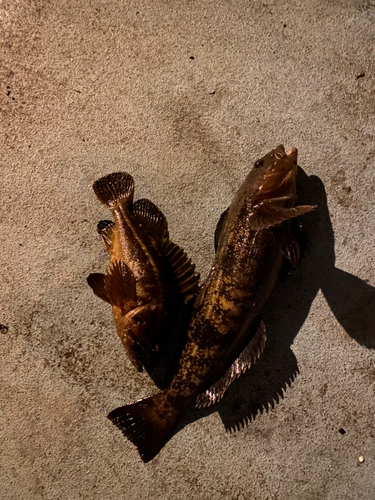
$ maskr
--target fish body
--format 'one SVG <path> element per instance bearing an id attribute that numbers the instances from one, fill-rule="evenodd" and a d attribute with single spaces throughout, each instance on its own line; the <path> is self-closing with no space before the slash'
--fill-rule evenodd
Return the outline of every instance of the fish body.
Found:
<path id="1" fill-rule="evenodd" d="M 95 273 L 88 276 L 88 282 L 95 294 L 112 305 L 113 316 L 118 334 L 131 361 L 140 372 L 143 365 L 147 367 L 153 362 L 159 350 L 159 343 L 166 330 L 171 327 L 179 300 L 183 297 L 186 302 L 196 293 L 198 277 L 184 251 L 170 242 L 166 219 L 159 209 L 149 200 L 143 199 L 133 203 L 134 183 L 132 176 L 122 172 L 109 175 L 100 179 L 93 184 L 94 191 L 99 200 L 109 208 L 113 215 L 115 221 L 101 221 L 98 225 L 98 231 L 101 235 L 111 261 L 104 274 Z"/>
<path id="2" fill-rule="evenodd" d="M 294 207 L 296 195 L 297 151 L 294 147 L 286 153 L 283 146 L 279 146 L 256 163 L 236 195 L 230 207 L 221 217 L 215 235 L 216 254 L 211 271 L 195 302 L 186 345 L 181 357 L 178 371 L 168 388 L 156 395 L 117 409 L 108 416 L 137 447 L 142 459 L 146 462 L 152 459 L 171 436 L 179 416 L 188 403 L 197 397 L 198 406 L 206 406 L 220 399 L 231 382 L 257 359 L 263 349 L 265 341 L 265 328 L 259 314 L 277 280 L 283 260 L 287 256 L 296 264 L 299 247 L 291 235 L 291 219 L 316 208 L 312 206 Z"/>

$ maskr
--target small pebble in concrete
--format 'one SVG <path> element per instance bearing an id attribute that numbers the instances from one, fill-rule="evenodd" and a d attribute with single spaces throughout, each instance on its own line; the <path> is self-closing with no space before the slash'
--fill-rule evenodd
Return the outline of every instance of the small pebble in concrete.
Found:
<path id="1" fill-rule="evenodd" d="M 359 462 L 362 463 L 365 461 L 364 457 L 362 456 L 361 455 L 358 459 Z"/>

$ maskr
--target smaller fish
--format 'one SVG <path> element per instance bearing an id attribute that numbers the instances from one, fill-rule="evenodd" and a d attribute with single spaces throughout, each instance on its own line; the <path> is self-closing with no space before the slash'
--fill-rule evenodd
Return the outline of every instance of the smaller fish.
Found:
<path id="1" fill-rule="evenodd" d="M 133 203 L 134 183 L 132 176 L 127 173 L 121 172 L 108 175 L 93 183 L 93 190 L 98 199 L 112 212 L 115 221 L 100 221 L 97 228 L 111 260 L 104 273 L 91 273 L 86 281 L 98 297 L 111 304 L 116 329 L 130 360 L 138 371 L 142 371 L 142 365 L 148 368 L 154 361 L 159 351 L 161 339 L 174 324 L 181 303 L 190 301 L 197 291 L 199 275 L 195 272 L 195 267 L 182 249 L 170 241 L 166 219 L 160 210 L 149 200 L 141 199 Z"/>

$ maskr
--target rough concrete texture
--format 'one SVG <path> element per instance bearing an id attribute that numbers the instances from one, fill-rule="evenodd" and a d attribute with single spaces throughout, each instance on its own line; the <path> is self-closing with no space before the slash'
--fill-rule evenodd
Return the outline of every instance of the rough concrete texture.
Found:
<path id="1" fill-rule="evenodd" d="M 1 280 L 1 341 L 0 490 L 2 499 L 244 499 L 332 500 L 373 499 L 375 484 L 375 406 L 374 217 L 375 91 L 374 82 L 375 4 L 368 0 L 252 1 L 126 0 L 90 1 L 2 0 L 0 4 L 1 34 Z M 213 258 L 213 237 L 215 226 L 255 159 L 280 143 L 298 147 L 303 176 L 300 199 L 319 203 L 319 210 L 307 217 L 311 247 L 300 267 L 279 284 L 264 313 L 269 340 L 263 357 L 253 370 L 234 383 L 221 403 L 206 411 L 189 410 L 175 435 L 153 462 L 143 465 L 134 446 L 105 418 L 110 410 L 156 391 L 148 374 L 137 374 L 126 357 L 115 332 L 109 306 L 95 297 L 85 282 L 89 272 L 101 271 L 107 259 L 96 231 L 96 223 L 109 215 L 88 186 L 102 174 L 125 169 L 136 177 L 136 197 L 149 197 L 165 212 L 174 241 L 186 248 L 204 278 Z"/>

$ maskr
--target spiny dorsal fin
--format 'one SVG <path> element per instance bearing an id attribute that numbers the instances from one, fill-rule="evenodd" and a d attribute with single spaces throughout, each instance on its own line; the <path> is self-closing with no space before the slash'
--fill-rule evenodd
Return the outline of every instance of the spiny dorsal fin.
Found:
<path id="1" fill-rule="evenodd" d="M 255 334 L 252 338 L 249 343 L 239 356 L 225 373 L 218 381 L 202 394 L 197 397 L 196 406 L 201 408 L 203 407 L 207 407 L 221 400 L 231 383 L 249 368 L 253 365 L 263 352 L 266 340 L 266 328 L 262 319 Z"/>
<path id="2" fill-rule="evenodd" d="M 132 301 L 136 302 L 136 282 L 133 274 L 124 261 L 119 260 L 110 264 L 109 264 L 105 272 L 104 285 L 105 292 L 109 299 L 111 304 L 120 307 L 129 302 Z"/>
<path id="3" fill-rule="evenodd" d="M 175 277 L 180 292 L 184 297 L 184 301 L 185 303 L 189 302 L 198 290 L 199 274 L 195 272 L 195 265 L 191 263 L 191 259 L 187 255 L 184 250 L 172 242 L 168 240 L 163 244 L 163 251 L 166 259 Z"/>
<path id="4" fill-rule="evenodd" d="M 229 206 L 222 214 L 220 218 L 216 227 L 215 234 L 214 242 L 215 248 L 215 253 L 217 250 L 220 236 L 223 229 L 228 216 L 229 208 Z"/>
<path id="5" fill-rule="evenodd" d="M 105 205 L 110 209 L 114 208 L 124 202 L 128 205 L 132 204 L 134 191 L 134 183 L 133 178 L 130 174 L 123 172 L 118 172 L 107 175 L 94 182 L 92 186 L 95 194 L 101 203 Z"/>
<path id="6" fill-rule="evenodd" d="M 250 215 L 249 221 L 251 229 L 255 230 L 269 227 L 298 216 L 302 215 L 315 209 L 318 206 L 302 205 L 291 208 L 287 208 L 282 205 L 287 197 L 281 197 L 279 198 L 273 198 L 262 201 L 254 208 L 254 212 Z"/>
<path id="7" fill-rule="evenodd" d="M 109 253 L 111 252 L 113 244 L 113 231 L 115 227 L 115 223 L 113 221 L 105 220 L 100 220 L 97 226 L 97 231 L 100 235 L 107 251 Z"/>
<path id="8" fill-rule="evenodd" d="M 148 231 L 156 242 L 161 242 L 168 237 L 168 225 L 165 217 L 158 207 L 148 199 L 141 199 L 134 203 L 132 210 L 133 213 L 140 225 L 147 231 Z"/>
<path id="9" fill-rule="evenodd" d="M 105 289 L 104 284 L 105 277 L 104 274 L 100 273 L 92 273 L 88 276 L 87 280 L 88 284 L 92 289 L 95 295 L 107 302 L 110 303 L 110 300 Z"/>

